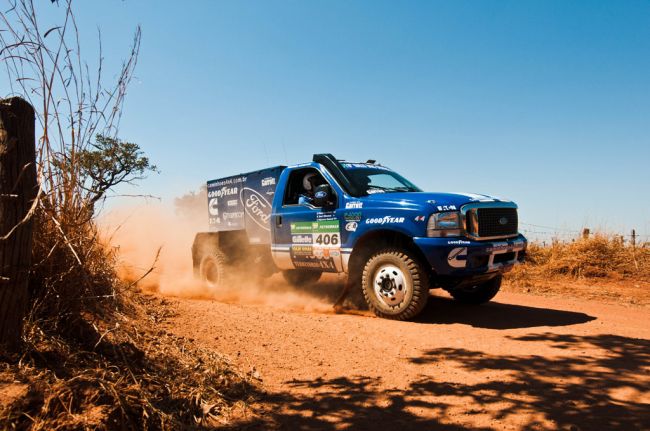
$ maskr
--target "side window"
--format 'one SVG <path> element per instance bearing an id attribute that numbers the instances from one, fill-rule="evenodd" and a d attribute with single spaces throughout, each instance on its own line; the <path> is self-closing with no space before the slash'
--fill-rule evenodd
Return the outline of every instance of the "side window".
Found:
<path id="1" fill-rule="evenodd" d="M 326 184 L 327 182 L 320 172 L 313 168 L 302 169 L 294 170 L 290 175 L 287 184 L 283 201 L 283 205 L 293 205 L 306 204 L 313 205 L 314 189 L 319 185 Z"/>

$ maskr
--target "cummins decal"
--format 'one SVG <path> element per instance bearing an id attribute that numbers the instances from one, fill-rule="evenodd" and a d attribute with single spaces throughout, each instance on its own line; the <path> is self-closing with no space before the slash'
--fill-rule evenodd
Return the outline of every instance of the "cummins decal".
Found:
<path id="1" fill-rule="evenodd" d="M 452 249 L 448 256 L 448 264 L 455 268 L 465 268 L 467 263 L 467 247 L 459 247 Z"/>
<path id="2" fill-rule="evenodd" d="M 211 198 L 209 201 L 208 210 L 209 208 L 209 214 L 213 216 L 219 216 L 218 199 L 216 198 Z"/>
<path id="3" fill-rule="evenodd" d="M 271 210 L 271 205 L 263 195 L 252 189 L 244 187 L 240 193 L 240 202 L 244 205 L 246 213 L 254 222 L 265 230 L 270 231 L 270 227 L 269 222 Z M 245 200 L 245 190 L 249 195 Z"/>

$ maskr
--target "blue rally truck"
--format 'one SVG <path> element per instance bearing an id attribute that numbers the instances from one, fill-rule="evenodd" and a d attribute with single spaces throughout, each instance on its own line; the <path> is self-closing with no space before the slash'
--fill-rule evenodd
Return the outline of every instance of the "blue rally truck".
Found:
<path id="1" fill-rule="evenodd" d="M 445 288 L 456 300 L 477 305 L 491 300 L 499 290 L 503 274 L 525 258 L 527 240 L 518 231 L 518 211 L 514 202 L 477 194 L 430 193 L 423 191 L 396 172 L 371 160 L 364 163 L 355 163 L 338 160 L 329 154 L 315 154 L 312 162 L 288 167 L 279 166 L 207 182 L 209 231 L 196 234 L 192 250 L 195 274 L 215 289 L 229 289 L 228 277 L 229 271 L 266 276 L 281 271 L 288 282 L 295 285 L 317 282 L 323 272 L 346 273 L 351 297 L 363 298 L 370 309 L 380 317 L 403 320 L 415 317 L 425 307 L 431 288 Z"/>

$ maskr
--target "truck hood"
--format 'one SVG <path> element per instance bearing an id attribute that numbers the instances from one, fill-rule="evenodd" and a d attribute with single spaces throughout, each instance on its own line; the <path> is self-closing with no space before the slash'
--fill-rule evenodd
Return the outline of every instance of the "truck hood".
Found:
<path id="1" fill-rule="evenodd" d="M 394 193 L 376 193 L 360 199 L 373 207 L 388 206 L 419 208 L 435 211 L 459 210 L 464 204 L 479 202 L 511 202 L 507 200 L 486 195 L 467 193 L 447 193 L 425 192 L 398 192 Z"/>

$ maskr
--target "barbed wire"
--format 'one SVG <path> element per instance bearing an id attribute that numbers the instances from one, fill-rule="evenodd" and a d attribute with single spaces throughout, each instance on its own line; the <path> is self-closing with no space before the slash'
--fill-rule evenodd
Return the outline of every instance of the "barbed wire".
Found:
<path id="1" fill-rule="evenodd" d="M 561 231 L 575 233 L 580 233 L 580 231 L 563 228 L 553 227 L 541 225 L 532 224 L 528 223 L 520 222 L 520 224 L 543 229 L 548 229 L 555 232 L 557 231 Z"/>
<path id="2" fill-rule="evenodd" d="M 566 238 L 580 236 L 583 234 L 583 230 L 576 230 L 528 223 L 520 222 L 521 225 L 528 226 L 537 229 L 530 229 L 524 228 L 520 229 L 524 234 L 542 235 L 550 237 L 559 237 Z M 618 237 L 629 238 L 633 238 L 639 240 L 650 239 L 650 234 L 636 234 L 612 234 Z M 589 233 L 593 234 L 594 232 Z"/>

